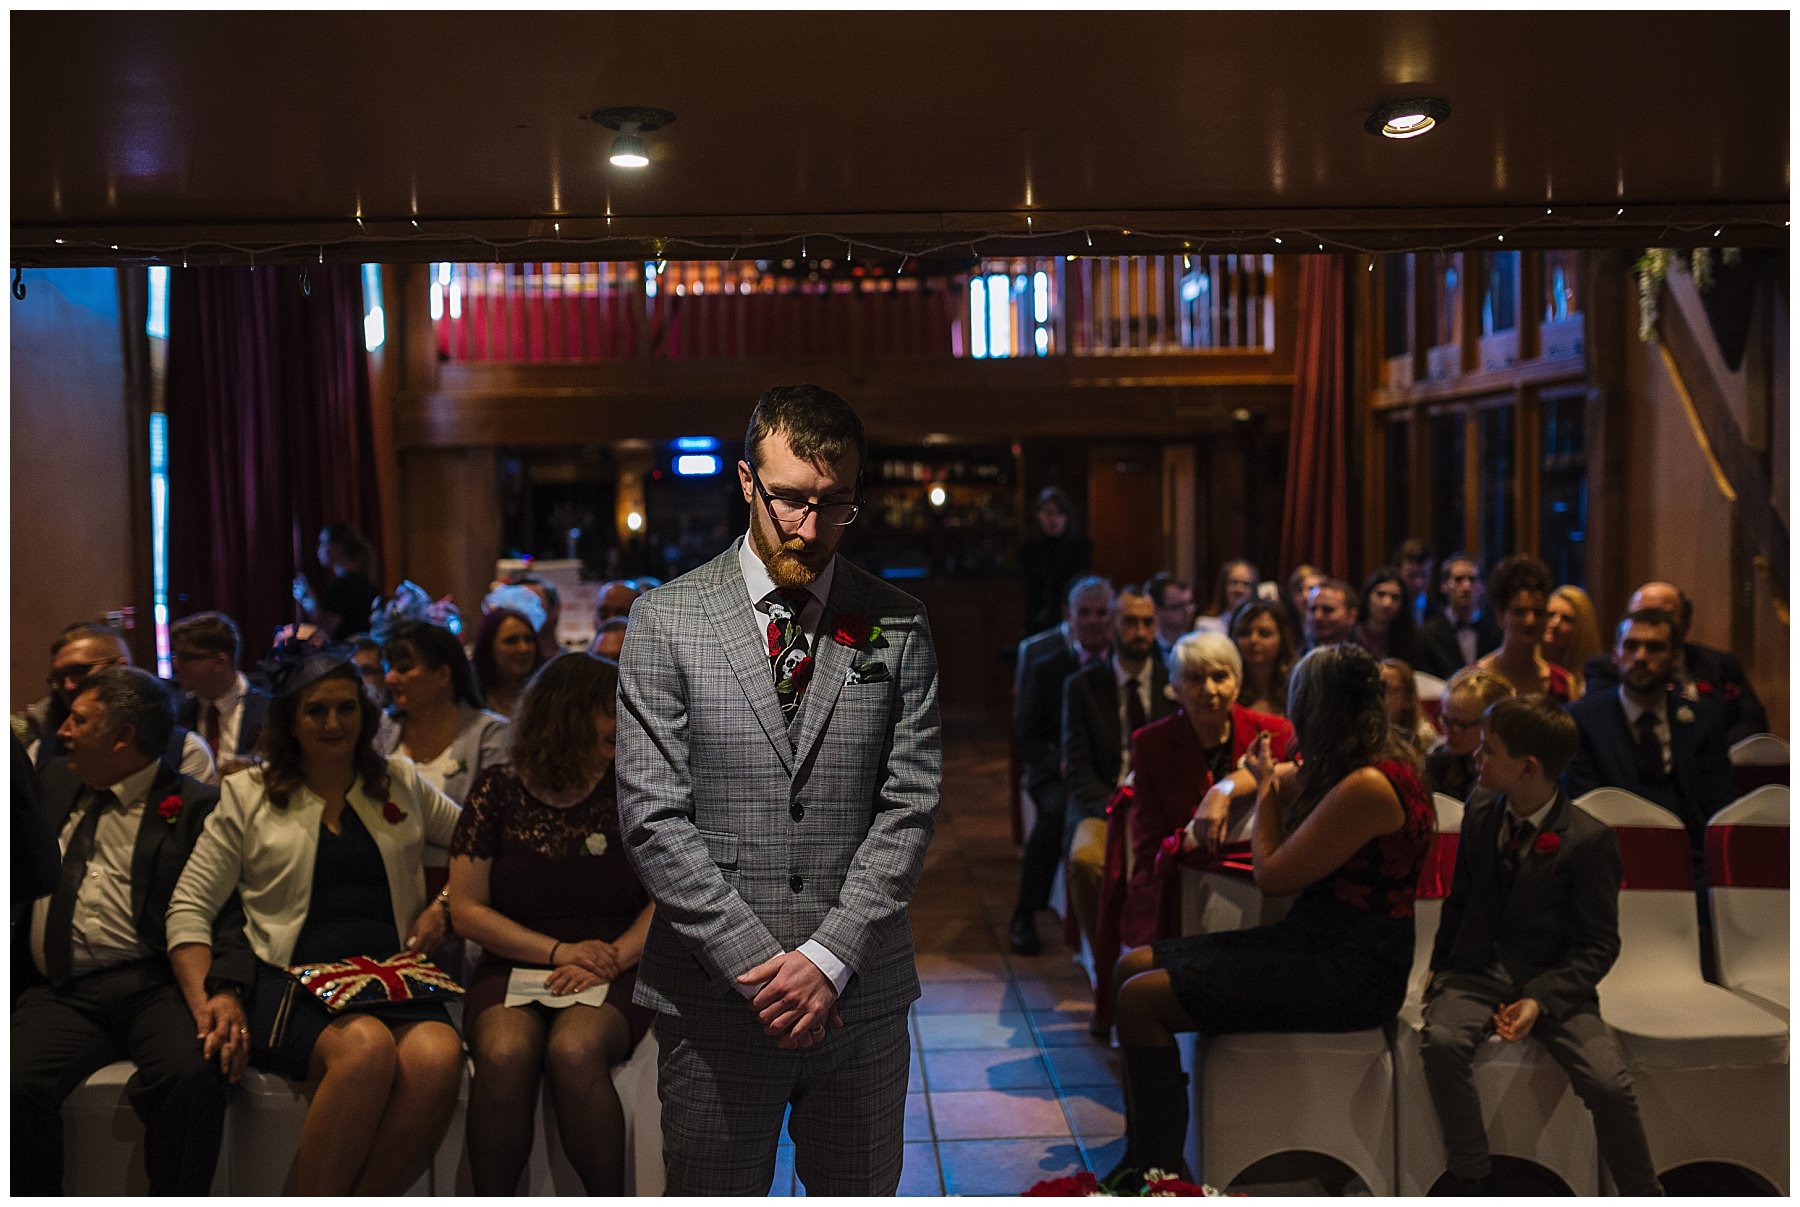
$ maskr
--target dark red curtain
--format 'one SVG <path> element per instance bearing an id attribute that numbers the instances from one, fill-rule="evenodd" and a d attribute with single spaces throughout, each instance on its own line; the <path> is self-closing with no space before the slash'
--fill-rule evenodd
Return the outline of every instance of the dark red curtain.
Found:
<path id="1" fill-rule="evenodd" d="M 166 394 L 169 430 L 171 619 L 207 609 L 223 611 L 239 622 L 247 662 L 266 652 L 273 629 L 296 618 L 290 586 L 297 569 L 317 577 L 316 544 L 325 522 L 347 521 L 376 543 L 381 532 L 359 266 L 174 270 L 171 276 Z"/>
<path id="2" fill-rule="evenodd" d="M 1346 385 L 1345 350 L 1345 273 L 1343 259 L 1333 254 L 1301 257 L 1295 351 L 1295 390 L 1291 421 L 1280 549 L 1282 575 L 1301 563 L 1311 563 L 1338 577 L 1348 577 L 1352 493 L 1348 467 L 1352 419 Z"/>

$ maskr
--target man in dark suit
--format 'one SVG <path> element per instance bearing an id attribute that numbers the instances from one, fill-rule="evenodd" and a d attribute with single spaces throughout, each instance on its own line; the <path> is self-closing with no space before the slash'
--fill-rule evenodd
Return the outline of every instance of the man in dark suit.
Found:
<path id="1" fill-rule="evenodd" d="M 1669 612 L 1676 617 L 1678 654 L 1671 688 L 1689 700 L 1708 699 L 1722 711 L 1729 744 L 1768 730 L 1766 711 L 1746 675 L 1740 659 L 1734 654 L 1688 641 L 1693 612 L 1692 602 L 1677 586 L 1664 582 L 1649 582 L 1639 587 L 1630 598 L 1628 611 L 1655 609 Z M 1583 668 L 1588 695 L 1614 690 L 1618 683 L 1619 669 L 1609 653 L 1591 657 Z"/>
<path id="2" fill-rule="evenodd" d="M 1396 548 L 1390 563 L 1398 570 L 1407 589 L 1407 606 L 1411 611 L 1415 630 L 1442 611 L 1441 605 L 1431 598 L 1430 579 L 1434 559 L 1430 547 L 1420 538 L 1407 538 Z"/>
<path id="3" fill-rule="evenodd" d="M 165 950 L 164 918 L 177 881 L 218 792 L 182 775 L 161 757 L 173 728 L 172 706 L 162 683 L 143 671 L 114 665 L 95 672 L 77 688 L 61 733 L 68 757 L 43 768 L 45 820 L 63 850 L 55 892 L 34 902 L 26 929 L 33 983 L 17 999 L 11 1023 L 12 1189 L 15 1194 L 59 1194 L 64 1160 L 60 1109 L 67 1096 L 96 1069 L 123 1058 L 138 1065 L 127 1092 L 146 1129 L 145 1157 L 152 1194 L 206 1195 L 211 1187 L 223 1130 L 227 1084 L 241 1074 L 249 1043 L 242 1001 L 253 971 L 236 899 L 221 913 L 215 934 L 216 960 L 205 998 L 188 1002 L 176 986 Z"/>
<path id="4" fill-rule="evenodd" d="M 1444 610 L 1421 625 L 1416 642 L 1419 670 L 1446 680 L 1457 671 L 1498 647 L 1502 637 L 1499 627 L 1482 606 L 1481 579 L 1478 565 L 1469 554 L 1457 551 L 1444 560 L 1441 585 L 1445 601 Z"/>
<path id="5" fill-rule="evenodd" d="M 131 666 L 130 653 L 122 632 L 101 622 L 81 622 L 66 627 L 52 643 L 49 685 L 52 693 L 43 703 L 38 739 L 29 746 L 28 753 L 39 769 L 67 758 L 60 731 L 77 687 L 91 673 L 108 666 Z M 184 774 L 206 783 L 216 783 L 218 778 L 212 755 L 202 739 L 190 730 L 177 724 L 169 730 L 169 745 L 163 756 Z"/>
<path id="6" fill-rule="evenodd" d="M 270 695 L 249 682 L 238 668 L 241 644 L 237 626 L 229 617 L 217 612 L 202 612 L 176 622 L 171 629 L 173 663 L 178 684 L 187 693 L 178 710 L 177 723 L 200 734 L 211 750 L 221 778 L 249 760 L 268 714 Z"/>
<path id="7" fill-rule="evenodd" d="M 1308 593 L 1305 624 L 1306 652 L 1319 647 L 1348 641 L 1360 644 L 1357 627 L 1360 616 L 1360 598 L 1354 587 L 1340 580 L 1326 579 L 1311 588 Z"/>
<path id="8" fill-rule="evenodd" d="M 1490 1030 L 1509 1043 L 1534 1035 L 1547 1046 L 1594 1117 L 1599 1150 L 1622 1194 L 1661 1194 L 1630 1081 L 1614 1039 L 1599 1014 L 1597 985 L 1619 955 L 1618 896 L 1623 867 L 1615 835 L 1557 790 L 1557 779 L 1579 743 L 1575 724 L 1559 706 L 1542 695 L 1498 700 L 1485 714 L 1479 759 L 1481 787 L 1497 795 L 1465 811 L 1453 881 L 1434 943 L 1421 1044 L 1428 1086 L 1442 1129 L 1450 1171 L 1464 1194 L 1493 1194 L 1494 1187 L 1481 1106 L 1472 1078 L 1473 1056 Z"/>
<path id="9" fill-rule="evenodd" d="M 1166 663 L 1155 657 L 1156 611 L 1151 599 L 1136 586 L 1122 588 L 1112 605 L 1112 655 L 1069 676 L 1064 683 L 1061 734 L 1066 791 L 1065 841 L 1068 849 L 1070 907 L 1082 932 L 1092 946 L 1105 851 L 1107 805 L 1130 771 L 1130 737 L 1137 729 L 1174 711 Z"/>
<path id="10" fill-rule="evenodd" d="M 1167 572 L 1159 572 L 1146 581 L 1143 590 L 1154 606 L 1156 619 L 1155 658 L 1165 666 L 1176 642 L 1194 629 L 1196 606 L 1192 585 Z"/>
<path id="11" fill-rule="evenodd" d="M 1669 690 L 1674 676 L 1677 624 L 1671 613 L 1651 609 L 1631 612 L 1619 626 L 1615 658 L 1622 678 L 1615 689 L 1595 692 L 1568 707 L 1580 730 L 1580 748 L 1564 779 L 1564 788 L 1573 799 L 1600 785 L 1623 788 L 1670 810 L 1687 823 L 1698 861 L 1704 848 L 1704 824 L 1731 799 L 1733 789 L 1723 717 L 1707 699 L 1686 700 Z"/>
<path id="12" fill-rule="evenodd" d="M 1062 764 L 1062 708 L 1064 679 L 1086 666 L 1105 662 L 1109 649 L 1109 622 L 1114 589 L 1106 579 L 1092 576 L 1073 583 L 1065 599 L 1071 641 L 1033 640 L 1034 650 L 1021 650 L 1020 687 L 1014 707 L 1014 729 L 1025 770 L 1026 790 L 1035 808 L 1035 819 L 1022 855 L 1019 894 L 1009 925 L 1009 944 L 1014 954 L 1040 955 L 1042 947 L 1036 926 L 1036 912 L 1047 908 L 1058 864 L 1064 852 L 1066 793 Z"/>

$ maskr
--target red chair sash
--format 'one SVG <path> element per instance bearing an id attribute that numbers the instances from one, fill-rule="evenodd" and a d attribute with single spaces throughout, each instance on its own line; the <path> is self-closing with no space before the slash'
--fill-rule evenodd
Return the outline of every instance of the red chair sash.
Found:
<path id="1" fill-rule="evenodd" d="M 1789 830 L 1784 826 L 1742 825 L 1715 825 L 1707 828 L 1706 845 L 1708 880 L 1713 888 L 1789 889 Z"/>
<path id="2" fill-rule="evenodd" d="M 1460 834 L 1439 832 L 1435 835 L 1421 868 L 1416 894 L 1416 898 L 1422 900 L 1445 899 L 1450 895 Z"/>
<path id="3" fill-rule="evenodd" d="M 1648 891 L 1693 891 L 1691 847 L 1686 830 L 1655 827 L 1622 826 L 1613 828 L 1620 847 L 1624 867 L 1621 888 L 1625 890 Z"/>

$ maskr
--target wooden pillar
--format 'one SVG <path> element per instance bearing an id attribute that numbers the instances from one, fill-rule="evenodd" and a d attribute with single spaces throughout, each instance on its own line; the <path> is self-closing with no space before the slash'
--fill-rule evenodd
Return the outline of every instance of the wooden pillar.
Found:
<path id="1" fill-rule="evenodd" d="M 502 547 L 498 457 L 494 448 L 420 449 L 408 449 L 401 462 L 404 520 L 402 575 L 418 583 L 434 598 L 448 592 L 463 613 L 466 628 L 472 629 L 479 621 L 479 604 L 492 578 L 495 561 Z"/>
<path id="2" fill-rule="evenodd" d="M 1628 414 L 1625 340 L 1637 338 L 1627 306 L 1627 289 L 1631 279 L 1631 258 L 1627 252 L 1613 250 L 1584 253 L 1584 339 L 1588 386 L 1585 423 L 1589 477 L 1588 570 L 1589 592 L 1601 617 L 1619 615 L 1630 586 L 1624 581 L 1625 537 L 1623 529 L 1627 518 Z"/>

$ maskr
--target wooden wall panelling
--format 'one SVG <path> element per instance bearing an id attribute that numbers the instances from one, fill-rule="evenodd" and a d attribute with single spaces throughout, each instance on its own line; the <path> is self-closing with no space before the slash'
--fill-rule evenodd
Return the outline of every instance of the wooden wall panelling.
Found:
<path id="1" fill-rule="evenodd" d="M 453 596 L 470 631 L 479 623 L 479 606 L 502 548 L 497 455 L 494 449 L 411 449 L 402 454 L 401 473 L 405 520 L 403 576 L 413 579 L 434 598 L 448 592 Z"/>
<path id="2" fill-rule="evenodd" d="M 1626 386 L 1625 341 L 1638 338 L 1629 320 L 1627 292 L 1632 260 L 1629 252 L 1589 252 L 1583 256 L 1584 341 L 1588 383 L 1585 429 L 1589 458 L 1588 590 L 1603 623 L 1620 613 L 1630 588 L 1623 580 L 1628 510 L 1629 399 Z"/>
<path id="3" fill-rule="evenodd" d="M 1094 543 L 1094 570 L 1119 585 L 1144 582 L 1150 575 L 1163 568 L 1164 541 L 1159 520 L 1162 513 L 1161 452 L 1156 445 L 1135 442 L 1104 445 L 1091 449 L 1088 478 L 1089 521 Z"/>

